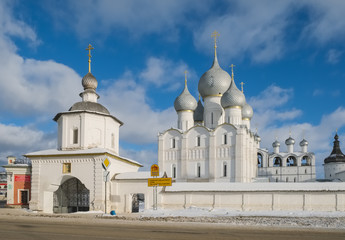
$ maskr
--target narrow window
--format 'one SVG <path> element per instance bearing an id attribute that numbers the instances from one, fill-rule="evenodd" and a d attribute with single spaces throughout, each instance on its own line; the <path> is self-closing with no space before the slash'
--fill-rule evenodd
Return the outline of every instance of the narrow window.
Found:
<path id="1" fill-rule="evenodd" d="M 113 133 L 111 136 L 111 144 L 112 148 L 115 148 L 115 136 Z"/>
<path id="2" fill-rule="evenodd" d="M 287 176 L 286 181 L 287 183 L 289 180 Z"/>
<path id="3" fill-rule="evenodd" d="M 77 128 L 73 130 L 73 144 L 78 144 L 78 129 Z"/>
<path id="4" fill-rule="evenodd" d="M 197 165 L 197 177 L 200 178 L 201 176 L 201 167 L 199 163 Z"/>
<path id="5" fill-rule="evenodd" d="M 227 143 L 227 134 L 224 134 L 223 137 L 223 141 L 226 146 Z"/>
<path id="6" fill-rule="evenodd" d="M 176 178 L 176 167 L 177 166 L 173 165 L 172 170 L 172 177 L 175 178 Z"/>
<path id="7" fill-rule="evenodd" d="M 174 138 L 172 138 L 171 141 L 171 148 L 175 148 L 176 146 L 176 142 Z"/>
<path id="8" fill-rule="evenodd" d="M 223 177 L 227 177 L 227 164 L 225 161 L 223 164 Z"/>
<path id="9" fill-rule="evenodd" d="M 278 182 L 278 178 L 276 178 L 276 182 Z"/>
<path id="10" fill-rule="evenodd" d="M 305 169 L 305 174 L 307 174 L 307 169 Z"/>
<path id="11" fill-rule="evenodd" d="M 296 178 L 294 178 L 294 182 L 296 182 Z"/>
<path id="12" fill-rule="evenodd" d="M 213 112 L 211 112 L 211 123 L 213 126 Z"/>
<path id="13" fill-rule="evenodd" d="M 197 146 L 201 146 L 201 141 L 200 136 L 197 136 Z"/>

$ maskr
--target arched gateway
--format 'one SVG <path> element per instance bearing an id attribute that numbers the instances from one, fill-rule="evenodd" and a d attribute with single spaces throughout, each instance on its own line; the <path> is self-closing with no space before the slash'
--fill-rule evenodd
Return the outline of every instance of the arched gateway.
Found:
<path id="1" fill-rule="evenodd" d="M 74 178 L 69 179 L 62 184 L 60 186 L 54 193 L 53 200 L 54 198 L 54 205 L 53 209 L 54 213 L 68 213 L 80 211 L 89 211 L 89 191 L 82 182 L 78 179 L 74 177 Z"/>

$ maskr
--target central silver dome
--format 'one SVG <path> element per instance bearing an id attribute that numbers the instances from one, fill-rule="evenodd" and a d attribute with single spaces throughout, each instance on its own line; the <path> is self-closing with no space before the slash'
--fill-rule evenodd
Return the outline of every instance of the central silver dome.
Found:
<path id="1" fill-rule="evenodd" d="M 198 88 L 199 92 L 203 98 L 214 95 L 222 95 L 229 87 L 231 83 L 231 78 L 229 74 L 220 67 L 218 63 L 217 56 L 215 55 L 214 61 L 212 67 L 206 72 L 202 75 L 199 81 Z"/>

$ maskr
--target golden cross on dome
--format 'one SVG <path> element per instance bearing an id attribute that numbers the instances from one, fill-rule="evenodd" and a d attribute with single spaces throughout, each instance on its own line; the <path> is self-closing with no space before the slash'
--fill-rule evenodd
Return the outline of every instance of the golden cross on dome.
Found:
<path id="1" fill-rule="evenodd" d="M 188 71 L 186 70 L 184 71 L 185 75 L 185 87 L 187 84 L 187 75 Z"/>
<path id="2" fill-rule="evenodd" d="M 242 82 L 240 83 L 241 85 L 241 90 L 243 94 L 243 85 L 246 83 Z"/>
<path id="3" fill-rule="evenodd" d="M 229 66 L 231 67 L 232 75 L 232 81 L 234 78 L 234 74 L 233 69 L 235 66 L 236 65 L 232 64 Z"/>
<path id="4" fill-rule="evenodd" d="M 217 37 L 219 37 L 220 36 L 218 32 L 215 30 L 211 35 L 212 38 L 213 36 L 214 40 L 214 45 L 215 51 L 215 55 L 216 57 L 216 53 L 217 43 L 216 45 L 217 41 Z"/>
<path id="5" fill-rule="evenodd" d="M 91 72 L 91 50 L 93 50 L 94 49 L 90 43 L 88 46 L 89 47 L 85 49 L 89 51 L 88 58 L 89 56 L 88 64 L 89 62 L 89 72 Z"/>

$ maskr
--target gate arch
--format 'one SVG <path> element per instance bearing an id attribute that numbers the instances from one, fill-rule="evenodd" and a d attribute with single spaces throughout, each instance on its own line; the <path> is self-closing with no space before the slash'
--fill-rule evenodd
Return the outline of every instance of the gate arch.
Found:
<path id="1" fill-rule="evenodd" d="M 67 180 L 62 184 L 59 187 L 54 193 L 53 198 L 54 203 L 53 208 L 53 213 L 70 213 L 80 211 L 89 211 L 89 205 L 90 199 L 89 201 L 90 192 L 81 181 L 77 178 L 74 177 Z"/>

